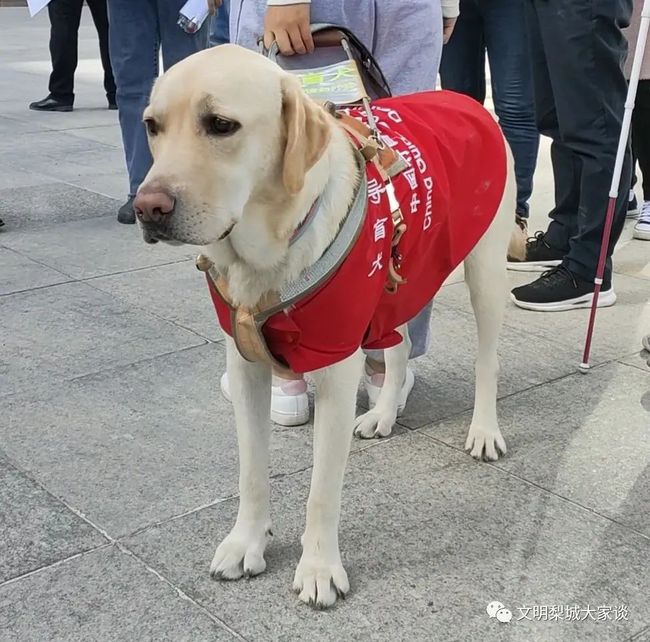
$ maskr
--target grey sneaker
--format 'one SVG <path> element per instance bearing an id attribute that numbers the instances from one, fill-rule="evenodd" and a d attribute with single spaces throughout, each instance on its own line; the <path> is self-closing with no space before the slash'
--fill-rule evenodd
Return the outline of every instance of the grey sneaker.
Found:
<path id="1" fill-rule="evenodd" d="M 639 218 L 634 227 L 633 236 L 636 239 L 650 241 L 650 201 L 643 201 Z"/>
<path id="2" fill-rule="evenodd" d="M 133 205 L 134 200 L 135 196 L 129 196 L 128 200 L 120 207 L 118 211 L 117 218 L 118 222 L 124 224 L 134 224 L 136 221 L 136 217 Z"/>

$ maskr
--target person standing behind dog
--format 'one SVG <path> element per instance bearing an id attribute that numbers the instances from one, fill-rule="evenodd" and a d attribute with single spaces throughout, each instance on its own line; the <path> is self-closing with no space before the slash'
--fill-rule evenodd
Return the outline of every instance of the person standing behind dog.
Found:
<path id="1" fill-rule="evenodd" d="M 139 186 L 148 172 L 152 162 L 142 115 L 147 104 L 153 84 L 159 73 L 158 55 L 162 48 L 163 66 L 165 70 L 180 60 L 207 47 L 209 20 L 194 34 L 186 33 L 178 24 L 179 12 L 186 0 L 107 0 L 110 21 L 109 36 L 112 62 L 117 88 L 117 102 L 129 182 L 128 200 L 119 209 L 117 218 L 120 223 L 134 224 L 135 220 L 133 201 Z"/>
<path id="2" fill-rule="evenodd" d="M 82 12 L 83 0 L 51 0 L 47 7 L 51 26 L 49 47 L 52 64 L 52 70 L 49 81 L 49 93 L 46 98 L 33 102 L 29 106 L 30 110 L 67 112 L 73 110 L 74 96 L 74 76 L 78 62 L 78 34 Z M 108 41 L 108 21 L 106 0 L 87 0 L 98 35 L 101 60 L 104 72 L 104 85 L 109 109 L 116 109 L 115 98 L 116 90 L 110 61 Z"/>
<path id="3" fill-rule="evenodd" d="M 442 88 L 468 95 L 483 104 L 486 96 L 486 50 L 490 66 L 494 106 L 500 125 L 513 153 L 517 186 L 516 222 L 525 235 L 529 213 L 529 199 L 531 195 L 539 145 L 539 134 L 536 126 L 533 87 L 523 0 L 460 0 L 460 14 L 449 43 L 444 47 L 440 70 Z"/>
<path id="4" fill-rule="evenodd" d="M 443 44 L 450 39 L 458 14 L 458 0 L 410 0 L 406 3 L 390 0 L 316 0 L 295 4 L 288 0 L 231 0 L 230 41 L 257 51 L 257 39 L 263 34 L 266 48 L 276 41 L 282 55 L 312 53 L 314 46 L 309 25 L 316 23 L 329 23 L 349 29 L 366 45 L 379 64 L 394 94 L 406 94 L 435 89 Z M 292 380 L 273 375 L 271 414 L 273 420 L 284 425 L 302 425 L 310 419 L 306 384 L 301 375 Z M 431 308 L 431 304 L 409 323 L 409 333 L 412 344 L 411 359 L 423 355 L 428 345 Z M 383 383 L 384 373 L 382 352 L 368 352 L 364 381 L 371 402 L 375 402 Z M 404 407 L 415 377 L 409 369 L 400 397 L 400 406 Z M 223 394 L 230 399 L 229 379 L 224 373 L 221 383 Z"/>
<path id="5" fill-rule="evenodd" d="M 458 0 L 410 0 L 406 2 L 391 0 L 317 0 L 296 3 L 292 0 L 231 0 L 230 41 L 257 51 L 257 40 L 263 34 L 266 47 L 275 39 L 283 55 L 303 54 L 313 51 L 313 42 L 309 28 L 310 23 L 329 23 L 349 29 L 368 47 L 380 66 L 394 94 L 406 94 L 435 88 L 444 38 L 448 40 L 458 15 Z"/>
<path id="6" fill-rule="evenodd" d="M 596 272 L 605 222 L 605 215 L 623 117 L 627 86 L 622 68 L 628 46 L 621 29 L 629 24 L 633 0 L 543 0 L 525 0 L 528 33 L 532 60 L 537 122 L 540 132 L 552 138 L 551 154 L 555 185 L 555 208 L 550 212 L 551 221 L 547 230 L 538 232 L 527 244 L 524 261 L 509 261 L 510 269 L 529 271 L 545 271 L 536 281 L 512 290 L 512 299 L 518 307 L 540 311 L 559 311 L 591 306 Z M 622 186 L 616 208 L 599 306 L 614 305 L 616 298 L 612 284 L 611 254 L 622 230 L 626 216 L 631 176 L 631 156 L 627 152 L 621 178 Z"/>
<path id="7" fill-rule="evenodd" d="M 633 232 L 634 238 L 642 240 L 650 240 L 650 42 L 646 47 L 642 63 L 641 72 L 632 119 L 632 140 L 633 160 L 638 162 L 642 177 L 643 200 L 638 219 Z M 634 9 L 630 27 L 624 31 L 629 45 L 629 53 L 625 67 L 625 75 L 629 80 L 633 59 L 633 55 L 638 35 L 643 4 L 643 0 L 634 0 Z"/>

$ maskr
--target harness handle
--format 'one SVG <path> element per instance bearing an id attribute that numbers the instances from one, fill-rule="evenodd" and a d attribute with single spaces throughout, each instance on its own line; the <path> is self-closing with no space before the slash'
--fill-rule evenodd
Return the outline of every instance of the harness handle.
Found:
<path id="1" fill-rule="evenodd" d="M 380 67 L 366 46 L 347 28 L 327 23 L 314 23 L 310 25 L 310 30 L 314 38 L 314 43 L 317 48 L 338 46 L 344 49 L 347 57 L 357 63 L 358 71 L 364 86 L 371 100 L 388 97 L 392 95 L 389 85 Z M 280 53 L 278 45 L 275 40 L 267 50 L 264 46 L 263 38 L 261 37 L 257 40 L 259 53 L 269 58 L 284 68 L 280 61 L 284 58 Z M 344 40 L 348 47 L 343 44 Z"/>

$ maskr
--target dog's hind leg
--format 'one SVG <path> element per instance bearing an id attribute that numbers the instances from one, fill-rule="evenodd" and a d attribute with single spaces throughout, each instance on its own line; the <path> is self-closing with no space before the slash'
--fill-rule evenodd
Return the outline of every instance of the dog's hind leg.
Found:
<path id="1" fill-rule="evenodd" d="M 293 587 L 299 595 L 299 599 L 318 608 L 326 608 L 348 592 L 349 584 L 346 572 L 341 561 L 338 538 L 342 484 L 351 442 L 356 401 L 356 395 L 363 362 L 363 353 L 359 349 L 354 355 L 334 365 L 311 374 L 316 386 L 314 436 L 314 465 L 312 473 L 310 493 L 307 505 L 306 525 L 302 541 L 303 553 L 295 573 Z"/>
<path id="2" fill-rule="evenodd" d="M 504 312 L 507 281 L 505 263 L 505 255 L 497 257 L 503 266 L 489 264 L 489 260 L 496 263 L 492 257 L 485 256 L 483 261 L 482 252 L 477 252 L 478 256 L 472 255 L 465 261 L 465 274 L 476 319 L 478 338 L 478 351 L 475 366 L 475 397 L 473 417 L 464 449 L 471 451 L 472 457 L 493 460 L 499 459 L 497 449 L 505 453 L 506 447 L 498 426 L 496 409 L 498 370 L 497 345 Z"/>
<path id="3" fill-rule="evenodd" d="M 240 466 L 239 484 L 240 500 L 236 522 L 232 530 L 217 548 L 210 569 L 213 578 L 231 580 L 259 574 L 265 570 L 264 552 L 271 533 L 269 490 L 269 457 L 271 382 L 271 367 L 264 364 L 248 362 L 241 357 L 232 339 L 226 336 L 227 368 L 237 428 Z"/>
<path id="4" fill-rule="evenodd" d="M 506 251 L 514 207 L 514 183 L 510 177 L 501 205 L 494 221 L 472 252 L 465 261 L 465 275 L 476 320 L 478 339 L 478 349 L 475 367 L 475 400 L 472 420 L 465 446 L 472 456 L 478 459 L 497 460 L 500 452 L 505 455 L 506 445 L 498 426 L 496 406 L 497 402 L 498 363 L 497 346 L 505 309 L 507 290 Z"/>
<path id="5" fill-rule="evenodd" d="M 407 365 L 411 347 L 411 343 L 408 333 L 407 324 L 396 329 L 404 339 L 401 343 L 384 351 L 384 358 L 386 371 L 384 381 L 376 405 L 367 412 L 356 419 L 355 424 L 355 435 L 362 438 L 385 437 L 390 435 L 398 414 L 400 396 L 407 373 Z"/>

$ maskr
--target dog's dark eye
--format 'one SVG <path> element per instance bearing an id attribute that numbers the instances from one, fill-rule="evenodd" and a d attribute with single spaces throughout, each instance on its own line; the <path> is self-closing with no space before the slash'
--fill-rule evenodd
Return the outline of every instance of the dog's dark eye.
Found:
<path id="1" fill-rule="evenodd" d="M 146 118 L 144 121 L 145 125 L 150 136 L 156 136 L 159 132 L 159 127 L 156 121 L 152 118 Z"/>
<path id="2" fill-rule="evenodd" d="M 241 125 L 238 122 L 217 116 L 209 116 L 205 122 L 207 133 L 216 136 L 226 136 L 232 134 L 239 129 Z"/>

